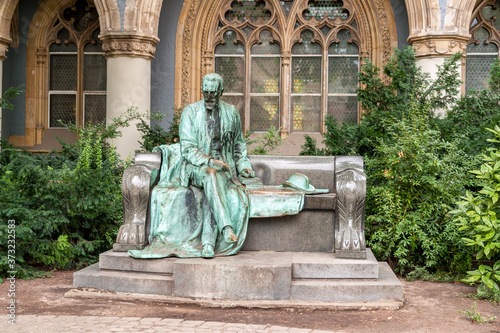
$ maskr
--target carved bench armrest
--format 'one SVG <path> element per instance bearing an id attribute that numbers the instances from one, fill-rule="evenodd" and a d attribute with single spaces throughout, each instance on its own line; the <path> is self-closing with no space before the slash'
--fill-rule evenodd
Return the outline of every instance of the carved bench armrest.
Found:
<path id="1" fill-rule="evenodd" d="M 114 251 L 121 252 L 127 251 L 133 249 L 140 249 L 144 248 L 147 238 L 149 222 L 149 201 L 151 188 L 158 180 L 159 172 L 161 164 L 161 153 L 137 153 L 135 157 L 135 163 L 124 171 L 122 182 L 122 193 L 124 206 L 123 217 L 123 224 L 119 230 L 116 242 L 113 246 Z"/>
<path id="2" fill-rule="evenodd" d="M 363 170 L 363 159 L 359 156 L 340 156 L 336 158 L 335 173 L 336 198 L 335 221 L 335 254 L 337 258 L 366 259 L 365 219 L 366 180 L 366 176 Z"/>

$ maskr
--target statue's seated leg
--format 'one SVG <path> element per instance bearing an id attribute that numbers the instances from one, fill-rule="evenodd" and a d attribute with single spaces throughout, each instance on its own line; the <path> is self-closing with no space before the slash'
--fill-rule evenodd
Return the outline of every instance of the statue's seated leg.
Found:
<path id="1" fill-rule="evenodd" d="M 218 232 L 223 232 L 225 243 L 233 243 L 238 240 L 232 229 L 232 224 L 227 201 L 227 196 L 229 180 L 225 172 L 222 172 L 210 167 L 205 166 L 203 167 L 193 167 L 191 171 L 191 183 L 195 186 L 203 189 L 205 199 L 212 213 L 212 220 L 205 222 L 202 235 L 202 245 L 209 244 L 215 247 L 215 242 L 217 238 Z"/>

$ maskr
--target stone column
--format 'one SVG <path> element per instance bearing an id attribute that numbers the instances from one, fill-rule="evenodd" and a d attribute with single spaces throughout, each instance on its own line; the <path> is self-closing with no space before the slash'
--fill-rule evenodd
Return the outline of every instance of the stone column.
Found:
<path id="1" fill-rule="evenodd" d="M 118 117 L 128 109 L 132 107 L 137 108 L 137 111 L 143 113 L 150 110 L 151 82 L 151 63 L 158 38 L 133 35 L 128 35 L 118 34 L 116 35 L 110 35 L 100 36 L 103 43 L 103 49 L 106 53 L 107 63 L 107 85 L 106 122 L 109 124 L 113 118 Z M 122 159 L 134 156 L 134 151 L 140 148 L 138 141 L 142 138 L 135 125 L 139 121 L 136 121 L 126 128 L 121 128 L 122 136 L 112 141 Z"/>
<path id="2" fill-rule="evenodd" d="M 426 72 L 430 74 L 431 79 L 436 79 L 437 65 L 442 65 L 446 59 L 459 52 L 465 52 L 469 38 L 468 36 L 453 35 L 444 34 L 442 35 L 431 35 L 415 37 L 410 37 L 409 41 L 417 51 L 417 62 L 424 72 Z M 459 68 L 459 75 L 463 82 L 464 79 L 464 71 L 463 60 L 462 64 Z"/>

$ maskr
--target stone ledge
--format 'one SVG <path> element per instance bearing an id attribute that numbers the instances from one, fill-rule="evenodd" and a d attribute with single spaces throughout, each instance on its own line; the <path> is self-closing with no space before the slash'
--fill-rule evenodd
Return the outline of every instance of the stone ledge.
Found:
<path id="1" fill-rule="evenodd" d="M 102 269 L 122 271 L 131 271 L 147 273 L 152 273 L 173 274 L 173 263 L 179 258 L 147 259 L 136 259 L 129 256 L 127 252 L 114 252 L 110 250 L 99 255 L 99 268 Z"/>
<path id="2" fill-rule="evenodd" d="M 361 279 L 353 280 L 300 280 L 292 281 L 291 286 L 291 299 L 295 300 L 312 301 L 339 302 L 373 301 L 386 300 L 401 301 L 403 297 L 402 292 L 402 284 L 386 263 L 382 261 L 379 265 L 379 278 L 376 280 Z"/>
<path id="3" fill-rule="evenodd" d="M 367 260 L 347 259 L 337 259 L 333 253 L 310 253 L 306 252 L 298 253 L 293 253 L 292 264 L 292 278 L 295 279 L 377 279 L 379 274 L 379 265 L 371 250 L 367 249 Z"/>
<path id="4" fill-rule="evenodd" d="M 90 299 L 100 299 L 124 301 L 153 301 L 158 303 L 175 304 L 191 304 L 206 308 L 218 308 L 281 309 L 320 310 L 335 310 L 342 311 L 357 310 L 362 311 L 385 310 L 395 310 L 400 309 L 403 305 L 403 301 L 386 300 L 367 302 L 318 302 L 291 300 L 279 300 L 275 301 L 255 300 L 222 300 L 200 299 L 153 294 L 145 294 L 121 292 L 111 292 L 93 288 L 79 288 L 77 289 L 71 289 L 65 293 L 65 297 L 69 298 Z"/>
<path id="5" fill-rule="evenodd" d="M 173 287 L 173 277 L 170 275 L 165 275 L 118 271 L 99 269 L 99 265 L 96 263 L 73 274 L 73 287 L 87 287 L 107 290 L 119 292 L 128 292 L 132 291 L 140 293 L 149 294 L 171 295 Z"/>

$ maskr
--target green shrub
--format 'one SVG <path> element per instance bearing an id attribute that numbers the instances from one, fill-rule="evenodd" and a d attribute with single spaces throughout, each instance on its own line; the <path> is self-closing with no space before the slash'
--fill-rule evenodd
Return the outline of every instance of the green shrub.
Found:
<path id="1" fill-rule="evenodd" d="M 325 119 L 325 123 L 327 131 L 323 136 L 324 138 L 323 143 L 325 144 L 325 148 L 318 148 L 316 140 L 305 134 L 306 143 L 301 146 L 302 150 L 299 155 L 318 155 L 322 156 L 327 155 L 358 155 L 357 148 L 358 141 L 361 136 L 360 129 L 360 125 L 355 123 L 347 123 L 339 124 L 337 120 L 332 115 L 327 115 Z"/>
<path id="2" fill-rule="evenodd" d="M 114 148 L 107 143 L 106 139 L 112 139 L 122 134 L 117 129 L 121 126 L 126 126 L 140 115 L 130 111 L 123 116 L 115 119 L 111 125 L 95 124 L 81 128 L 71 127 L 79 133 L 76 144 L 63 144 L 62 153 L 55 152 L 45 155 L 36 155 L 16 149 L 2 141 L 0 156 L 0 277 L 12 270 L 8 261 L 8 220 L 14 220 L 16 241 L 15 253 L 17 278 L 25 278 L 42 275 L 36 268 L 43 266 L 54 268 L 78 268 L 96 261 L 99 253 L 108 250 L 116 238 L 117 231 L 122 219 L 121 177 L 125 165 L 117 158 Z"/>
<path id="3" fill-rule="evenodd" d="M 256 143 L 258 144 L 256 146 L 248 150 L 248 154 L 259 155 L 267 155 L 271 153 L 283 143 L 284 139 L 282 139 L 280 131 L 273 126 L 271 126 L 268 132 L 261 136 L 255 140 L 250 140 L 250 135 L 254 133 L 250 130 L 245 136 L 247 146 Z"/>
<path id="4" fill-rule="evenodd" d="M 470 267 L 471 254 L 461 242 L 460 235 L 448 215 L 449 211 L 457 196 L 470 181 L 471 177 L 467 178 L 465 168 L 474 161 L 465 156 L 454 144 L 440 140 L 440 133 L 429 128 L 429 110 L 417 107 L 415 102 L 410 102 L 407 114 L 387 127 L 386 139 L 380 139 L 374 151 L 374 156 L 365 160 L 368 177 L 367 196 L 367 226 L 368 242 L 378 259 L 387 260 L 394 270 L 402 274 L 406 274 L 419 267 L 424 267 L 430 271 L 447 270 L 464 271 Z"/>
<path id="5" fill-rule="evenodd" d="M 484 162 L 478 170 L 471 171 L 477 178 L 482 189 L 475 194 L 467 190 L 466 194 L 458 204 L 459 208 L 451 212 L 456 215 L 456 221 L 461 230 L 467 234 L 463 239 L 466 245 L 474 249 L 476 257 L 480 264 L 477 270 L 468 272 L 468 278 L 464 281 L 472 283 L 476 282 L 480 283 L 478 290 L 478 294 L 486 294 L 492 292 L 500 292 L 499 284 L 500 282 L 500 220 L 497 216 L 500 212 L 500 203 L 499 199 L 500 191 L 500 127 L 495 125 L 495 129 L 490 131 L 494 133 L 496 139 L 489 139 L 489 141 L 495 144 L 495 147 L 488 149 L 488 153 L 482 154 Z M 481 263 L 483 259 L 492 260 L 498 260 L 492 266 Z"/>
<path id="6" fill-rule="evenodd" d="M 173 118 L 168 131 L 158 124 L 149 125 L 143 118 L 139 118 L 139 123 L 136 124 L 138 130 L 142 135 L 142 141 L 139 141 L 142 151 L 152 151 L 154 147 L 165 144 L 169 145 L 179 141 L 179 125 L 182 109 L 175 109 Z M 159 121 L 167 115 L 156 112 L 157 113 L 149 113 L 147 119 L 153 119 Z"/>
<path id="7" fill-rule="evenodd" d="M 459 148 L 472 155 L 480 154 L 485 148 L 493 146 L 486 141 L 490 135 L 486 128 L 493 128 L 496 124 L 500 122 L 500 63 L 497 59 L 490 72 L 491 78 L 489 81 L 490 88 L 477 91 L 472 90 L 462 97 L 455 106 L 448 111 L 444 119 L 434 119 L 433 123 L 442 133 L 443 139 L 450 141 L 457 141 Z"/>
<path id="8" fill-rule="evenodd" d="M 358 91 L 358 98 L 364 112 L 360 125 L 357 149 L 358 154 L 365 156 L 372 156 L 379 139 L 385 140 L 388 136 L 387 129 L 394 123 L 405 117 L 410 110 L 410 101 L 415 109 L 427 111 L 431 117 L 446 110 L 455 103 L 460 90 L 459 67 L 460 54 L 455 55 L 445 61 L 443 65 L 438 66 L 435 79 L 431 80 L 428 73 L 424 73 L 416 63 L 415 50 L 409 47 L 404 50 L 395 50 L 394 54 L 388 64 L 383 67 L 384 78 L 380 74 L 380 70 L 370 62 L 364 65 L 359 75 L 359 79 L 362 86 Z"/>

